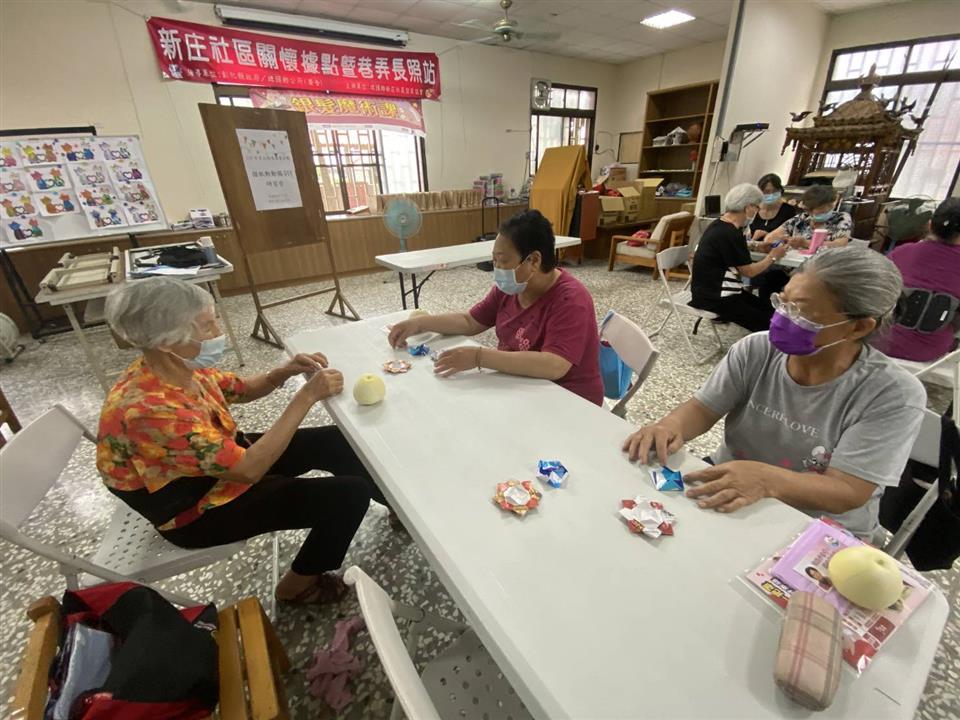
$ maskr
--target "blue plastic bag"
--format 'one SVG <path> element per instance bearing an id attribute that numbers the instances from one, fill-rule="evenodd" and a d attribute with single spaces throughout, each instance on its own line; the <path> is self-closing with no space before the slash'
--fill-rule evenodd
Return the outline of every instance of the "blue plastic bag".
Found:
<path id="1" fill-rule="evenodd" d="M 622 398 L 630 387 L 632 376 L 632 369 L 626 365 L 610 344 L 605 341 L 601 340 L 599 357 L 600 371 L 605 397 L 616 400 Z"/>

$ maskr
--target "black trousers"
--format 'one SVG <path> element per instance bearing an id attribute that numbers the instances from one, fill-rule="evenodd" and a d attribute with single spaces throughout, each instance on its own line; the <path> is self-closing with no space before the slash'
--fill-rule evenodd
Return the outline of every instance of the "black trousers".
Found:
<path id="1" fill-rule="evenodd" d="M 769 299 L 765 300 L 746 292 L 741 292 L 740 294 L 728 296 L 712 303 L 708 309 L 717 313 L 722 321 L 734 323 L 752 332 L 768 330 L 773 312 Z"/>
<path id="2" fill-rule="evenodd" d="M 205 511 L 199 518 L 185 526 L 160 533 L 170 542 L 183 548 L 200 548 L 231 543 L 278 530 L 311 529 L 290 567 L 295 573 L 313 575 L 340 568 L 350 543 L 368 508 L 370 499 L 387 503 L 337 426 L 298 429 L 282 455 L 263 478 L 240 496 L 221 506 Z M 335 473 L 332 477 L 295 477 L 305 472 L 320 469 Z M 261 434 L 245 434 L 246 439 L 254 443 Z"/>
<path id="3" fill-rule="evenodd" d="M 781 292 L 789 280 L 791 276 L 782 269 L 776 268 L 771 268 L 750 280 L 751 287 L 756 288 L 758 293 L 759 298 L 769 305 L 771 294 Z"/>

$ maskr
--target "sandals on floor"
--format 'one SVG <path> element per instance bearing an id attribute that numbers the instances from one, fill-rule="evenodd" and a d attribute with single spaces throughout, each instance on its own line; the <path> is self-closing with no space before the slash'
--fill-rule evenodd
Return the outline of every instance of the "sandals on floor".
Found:
<path id="1" fill-rule="evenodd" d="M 277 602 L 290 605 L 327 604 L 332 604 L 340 601 L 347 592 L 348 588 L 340 576 L 332 573 L 325 573 L 316 577 L 315 582 L 293 598 L 285 599 L 280 598 L 275 595 Z"/>

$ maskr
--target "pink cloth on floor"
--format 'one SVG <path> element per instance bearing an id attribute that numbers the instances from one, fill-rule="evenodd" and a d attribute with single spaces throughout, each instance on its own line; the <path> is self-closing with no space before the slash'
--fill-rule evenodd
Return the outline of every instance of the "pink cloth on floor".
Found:
<path id="1" fill-rule="evenodd" d="M 314 665 L 306 673 L 310 693 L 324 701 L 335 711 L 340 711 L 353 700 L 353 695 L 347 684 L 350 678 L 363 668 L 360 662 L 349 650 L 350 643 L 349 634 L 365 626 L 362 617 L 357 616 L 339 621 L 335 627 L 334 637 L 328 648 L 316 650 Z"/>

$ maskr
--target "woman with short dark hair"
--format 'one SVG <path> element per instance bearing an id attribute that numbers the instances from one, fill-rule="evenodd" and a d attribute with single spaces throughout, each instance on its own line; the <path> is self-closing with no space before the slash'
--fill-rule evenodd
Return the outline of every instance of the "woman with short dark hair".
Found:
<path id="1" fill-rule="evenodd" d="M 786 240 L 793 248 L 804 249 L 809 247 L 814 230 L 826 229 L 829 237 L 823 246 L 830 247 L 841 246 L 848 243 L 852 232 L 852 219 L 848 213 L 835 210 L 837 191 L 831 187 L 823 185 L 813 185 L 804 192 L 802 202 L 805 212 L 795 216 L 766 236 L 765 241 L 771 244 Z"/>
<path id="2" fill-rule="evenodd" d="M 915 323 L 917 327 L 907 327 L 902 324 L 895 324 L 888 334 L 877 341 L 876 346 L 890 356 L 920 362 L 930 362 L 936 360 L 957 347 L 960 330 L 960 236 L 960 198 L 950 198 L 939 205 L 930 221 L 930 236 L 924 241 L 897 246 L 888 257 L 901 271 L 908 304 L 915 293 L 922 293 L 929 297 L 936 295 L 942 296 L 934 306 L 939 309 L 932 314 L 943 317 L 939 327 L 934 327 L 933 319 Z M 927 298 L 917 297 L 912 304 L 922 303 Z M 944 312 L 943 307 L 953 307 L 951 319 L 949 310 Z"/>
<path id="3" fill-rule="evenodd" d="M 475 368 L 487 368 L 510 374 L 548 379 L 596 404 L 602 404 L 603 392 L 599 371 L 599 340 L 595 310 L 590 293 L 576 278 L 556 266 L 554 234 L 550 223 L 538 210 L 530 210 L 513 216 L 502 224 L 493 247 L 494 285 L 485 298 L 467 312 L 414 317 L 394 325 L 388 336 L 392 347 L 403 347 L 410 336 L 432 331 L 443 334 L 473 336 L 495 326 L 498 342 L 497 349 L 464 346 L 452 348 L 440 353 L 434 371 L 444 377 Z"/>
<path id="4" fill-rule="evenodd" d="M 757 184 L 763 194 L 763 198 L 759 210 L 750 225 L 751 239 L 755 245 L 749 249 L 754 250 L 768 251 L 771 244 L 762 242 L 767 235 L 775 230 L 797 214 L 797 208 L 783 200 L 784 187 L 779 176 L 772 173 L 768 173 L 760 178 Z"/>

